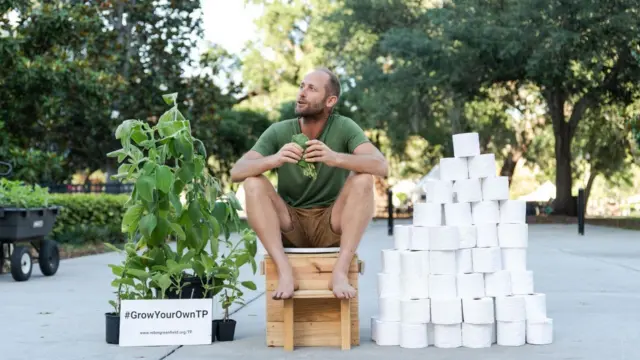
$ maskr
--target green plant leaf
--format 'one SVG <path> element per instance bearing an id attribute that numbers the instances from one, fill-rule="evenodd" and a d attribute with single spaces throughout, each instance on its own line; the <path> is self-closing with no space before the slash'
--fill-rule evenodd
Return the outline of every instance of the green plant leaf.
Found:
<path id="1" fill-rule="evenodd" d="M 244 281 L 240 283 L 245 287 L 251 290 L 256 290 L 257 288 L 254 282 L 250 281 Z"/>
<path id="2" fill-rule="evenodd" d="M 140 220 L 140 225 L 139 223 L 141 233 L 147 238 L 151 238 L 151 235 L 157 224 L 157 219 L 155 215 L 151 213 L 150 213 L 146 215 Z"/>
<path id="3" fill-rule="evenodd" d="M 186 238 L 186 237 L 185 233 L 180 225 L 176 223 L 170 223 L 170 226 L 172 230 L 175 234 L 179 242 L 180 241 L 184 241 Z"/>
<path id="4" fill-rule="evenodd" d="M 173 171 L 166 165 L 161 165 L 163 166 L 158 167 L 156 171 L 156 185 L 158 189 L 164 193 L 169 193 L 174 179 Z"/>
<path id="5" fill-rule="evenodd" d="M 188 162 L 192 161 L 193 157 L 193 144 L 189 140 L 185 132 L 181 132 L 176 138 L 176 142 L 174 143 L 176 150 L 179 154 L 183 156 L 184 160 Z"/>
<path id="6" fill-rule="evenodd" d="M 141 198 L 148 202 L 153 202 L 153 191 L 155 187 L 155 179 L 148 175 L 141 175 L 138 179 L 135 186 L 136 189 Z"/>
<path id="7" fill-rule="evenodd" d="M 177 172 L 177 177 L 185 183 L 188 183 L 192 181 L 194 177 L 195 171 L 195 167 L 193 163 L 183 163 L 179 170 Z"/>
<path id="8" fill-rule="evenodd" d="M 136 278 L 144 282 L 144 281 L 148 280 L 150 276 L 146 271 L 142 270 L 129 268 L 128 270 L 127 268 L 127 273 Z"/>
<path id="9" fill-rule="evenodd" d="M 143 204 L 135 204 L 127 209 L 127 210 L 123 216 L 121 227 L 122 232 L 128 232 L 132 229 L 136 228 L 144 210 Z"/>
<path id="10" fill-rule="evenodd" d="M 150 246 L 158 246 L 165 242 L 166 238 L 169 234 L 170 228 L 170 224 L 168 220 L 164 217 L 157 217 L 157 224 L 152 232 L 148 242 Z"/>
<path id="11" fill-rule="evenodd" d="M 175 104 L 176 104 L 178 94 L 176 91 L 175 93 L 171 93 L 162 95 L 162 97 L 166 104 L 171 106 Z"/>

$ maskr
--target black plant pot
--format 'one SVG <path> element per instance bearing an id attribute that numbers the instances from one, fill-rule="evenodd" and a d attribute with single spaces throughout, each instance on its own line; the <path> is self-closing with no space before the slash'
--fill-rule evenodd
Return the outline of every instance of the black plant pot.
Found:
<path id="1" fill-rule="evenodd" d="M 205 298 L 205 294 L 206 290 L 200 278 L 196 276 L 186 275 L 182 278 L 180 283 L 182 288 L 179 294 L 176 288 L 172 287 L 167 290 L 167 298 L 172 299 L 201 299 Z M 207 294 L 207 298 L 209 298 L 211 294 Z"/>
<path id="2" fill-rule="evenodd" d="M 212 320 L 212 330 L 211 341 L 213 344 L 216 340 L 218 328 L 218 320 Z"/>
<path id="3" fill-rule="evenodd" d="M 214 322 L 217 322 L 217 329 L 216 336 L 218 341 L 233 341 L 235 335 L 236 321 L 232 319 L 225 320 L 214 320 Z"/>
<path id="4" fill-rule="evenodd" d="M 105 313 L 106 327 L 106 342 L 109 344 L 119 344 L 119 336 L 120 320 L 120 316 L 114 313 Z"/>

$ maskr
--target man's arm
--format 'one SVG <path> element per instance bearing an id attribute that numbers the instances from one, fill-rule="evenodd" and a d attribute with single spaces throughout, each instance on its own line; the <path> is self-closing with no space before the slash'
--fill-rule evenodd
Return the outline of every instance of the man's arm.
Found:
<path id="1" fill-rule="evenodd" d="M 336 163 L 334 166 L 346 169 L 358 173 L 366 173 L 382 177 L 386 177 L 388 174 L 388 164 L 383 154 L 371 143 L 367 142 L 360 145 L 354 150 L 353 154 L 343 153 L 336 153 Z"/>
<path id="2" fill-rule="evenodd" d="M 235 163 L 230 172 L 232 182 L 243 182 L 247 177 L 257 176 L 278 166 L 278 153 L 266 157 L 256 151 L 251 150 L 246 153 Z"/>

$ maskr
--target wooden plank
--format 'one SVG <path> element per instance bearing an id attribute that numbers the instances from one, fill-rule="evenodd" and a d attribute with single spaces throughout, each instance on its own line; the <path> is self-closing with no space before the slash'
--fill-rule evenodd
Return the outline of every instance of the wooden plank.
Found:
<path id="1" fill-rule="evenodd" d="M 326 299 L 297 299 L 295 303 L 294 312 L 294 321 L 299 322 L 336 322 L 340 321 L 340 300 L 335 300 L 329 301 Z M 284 321 L 283 306 L 283 300 L 273 300 L 270 296 L 266 296 L 266 322 L 280 322 Z M 359 301 L 357 297 L 350 300 L 351 315 L 354 319 L 358 319 L 359 309 Z"/>
<path id="2" fill-rule="evenodd" d="M 329 289 L 329 285 L 331 280 L 332 274 L 330 273 L 310 273 L 302 274 L 294 273 L 295 280 L 298 286 L 298 290 L 324 290 Z M 267 291 L 275 291 L 278 285 L 278 278 L 277 276 L 273 278 L 267 278 L 265 285 Z M 354 289 L 358 289 L 358 273 L 349 273 L 348 277 L 349 283 Z"/>
<path id="3" fill-rule="evenodd" d="M 327 289 L 328 290 L 302 290 L 294 291 L 293 298 L 298 299 L 311 299 L 316 298 L 323 299 L 332 298 L 336 298 L 332 291 Z"/>
<path id="4" fill-rule="evenodd" d="M 284 315 L 283 330 L 284 342 L 284 346 L 285 350 L 292 351 L 294 347 L 294 303 L 293 299 L 289 299 L 284 301 L 283 309 Z"/>
<path id="5" fill-rule="evenodd" d="M 294 346 L 324 347 L 323 346 L 341 347 L 341 325 L 339 320 L 334 322 L 294 322 Z M 268 322 L 267 327 L 266 336 L 267 346 L 274 347 L 283 347 L 284 322 Z M 359 325 L 356 320 L 351 320 L 351 346 L 356 346 L 360 344 Z"/>
<path id="6" fill-rule="evenodd" d="M 331 273 L 338 258 L 318 257 L 289 257 L 289 261 L 296 275 L 318 273 Z M 278 278 L 278 273 L 277 268 L 274 262 L 270 259 L 265 259 L 265 271 L 267 278 Z M 349 273 L 359 273 L 359 268 L 357 260 L 354 258 L 349 267 Z"/>
<path id="7" fill-rule="evenodd" d="M 341 307 L 341 346 L 342 350 L 346 350 L 350 349 L 351 345 L 351 333 L 350 328 L 351 324 L 350 299 L 343 299 L 340 301 Z"/>

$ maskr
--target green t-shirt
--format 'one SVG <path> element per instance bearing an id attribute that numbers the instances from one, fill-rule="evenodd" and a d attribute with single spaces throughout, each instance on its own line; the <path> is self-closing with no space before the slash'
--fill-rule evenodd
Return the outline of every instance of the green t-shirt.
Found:
<path id="1" fill-rule="evenodd" d="M 331 205 L 337 198 L 349 174 L 349 170 L 329 166 L 316 161 L 317 179 L 304 176 L 301 168 L 296 164 L 286 163 L 277 169 L 278 179 L 277 191 L 287 204 L 293 207 L 301 208 L 324 207 Z M 369 140 L 361 128 L 352 119 L 336 114 L 332 114 L 317 139 L 322 142 L 334 151 L 341 153 L 352 153 L 356 147 Z M 300 123 L 297 118 L 280 121 L 273 124 L 262 134 L 252 149 L 265 156 L 276 154 L 285 144 L 292 142 L 292 136 L 301 133 Z"/>

